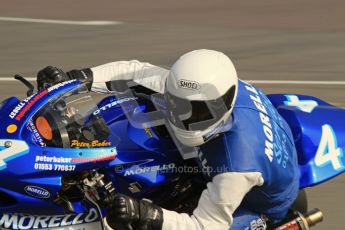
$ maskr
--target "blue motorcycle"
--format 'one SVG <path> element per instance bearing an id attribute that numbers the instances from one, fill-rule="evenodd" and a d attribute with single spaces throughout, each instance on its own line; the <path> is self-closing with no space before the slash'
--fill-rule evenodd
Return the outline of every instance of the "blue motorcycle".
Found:
<path id="1" fill-rule="evenodd" d="M 15 97 L 9 98 L 0 103 L 0 187 L 0 229 L 102 229 L 106 228 L 103 218 L 106 214 L 99 204 L 109 193 L 120 192 L 138 198 L 147 198 L 166 209 L 190 213 L 196 206 L 200 194 L 206 183 L 195 159 L 183 160 L 167 129 L 164 125 L 141 127 L 130 122 L 127 117 L 136 117 L 156 109 L 146 95 L 140 93 L 124 96 L 107 96 L 95 104 L 92 94 L 83 84 L 75 80 L 63 82 L 33 94 L 33 86 L 19 75 L 15 77 L 30 88 L 25 99 L 21 101 Z M 342 149 L 345 145 L 345 123 L 341 122 L 345 111 L 314 97 L 301 95 L 268 94 L 268 98 L 289 124 L 293 133 L 297 150 L 300 170 L 300 186 L 302 195 L 297 203 L 303 204 L 292 209 L 296 210 L 282 222 L 269 228 L 278 229 L 307 229 L 323 219 L 320 211 L 314 210 L 306 214 L 301 213 L 307 210 L 303 194 L 303 188 L 317 185 L 342 173 L 345 169 Z"/>

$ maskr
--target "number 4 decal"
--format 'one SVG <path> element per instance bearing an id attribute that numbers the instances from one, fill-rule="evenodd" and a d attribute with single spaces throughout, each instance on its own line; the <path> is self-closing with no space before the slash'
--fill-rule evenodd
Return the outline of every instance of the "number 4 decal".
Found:
<path id="1" fill-rule="evenodd" d="M 327 164 L 332 164 L 332 165 L 335 170 L 339 170 L 343 168 L 344 167 L 342 163 L 341 158 L 343 156 L 343 152 L 342 149 L 337 146 L 337 140 L 333 130 L 331 126 L 326 124 L 322 126 L 322 134 L 321 139 L 315 158 L 315 164 L 320 167 L 321 167 Z"/>
<path id="2" fill-rule="evenodd" d="M 7 166 L 6 162 L 13 159 L 21 156 L 27 153 L 28 153 L 29 148 L 26 142 L 17 140 L 0 140 L 0 170 L 2 170 L 6 168 Z M 5 146 L 6 141 L 8 145 L 10 142 L 10 145 L 6 147 Z"/>
<path id="3" fill-rule="evenodd" d="M 284 101 L 284 104 L 290 106 L 294 106 L 300 110 L 307 113 L 311 113 L 318 105 L 317 101 L 311 100 L 301 100 L 295 95 L 285 95 L 285 96 L 287 99 L 287 101 Z"/>

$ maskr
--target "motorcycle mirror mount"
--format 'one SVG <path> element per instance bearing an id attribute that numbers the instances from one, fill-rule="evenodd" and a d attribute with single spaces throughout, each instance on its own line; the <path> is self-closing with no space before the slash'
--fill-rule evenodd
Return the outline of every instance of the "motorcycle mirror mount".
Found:
<path id="1" fill-rule="evenodd" d="M 14 77 L 15 79 L 20 81 L 21 82 L 28 88 L 27 95 L 28 97 L 32 95 L 34 91 L 34 86 L 27 80 L 22 76 L 18 75 L 15 75 Z"/>

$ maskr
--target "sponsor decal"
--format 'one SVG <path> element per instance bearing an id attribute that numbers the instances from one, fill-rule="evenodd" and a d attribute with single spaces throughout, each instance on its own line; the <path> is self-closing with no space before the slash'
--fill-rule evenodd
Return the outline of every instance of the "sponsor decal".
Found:
<path id="1" fill-rule="evenodd" d="M 36 197 L 42 199 L 48 199 L 50 196 L 50 192 L 45 189 L 44 188 L 32 185 L 31 185 L 24 187 L 24 191 L 31 196 Z"/>
<path id="2" fill-rule="evenodd" d="M 54 91 L 64 86 L 72 83 L 78 81 L 74 79 L 74 80 L 67 81 L 59 83 L 55 85 L 54 85 L 47 89 L 49 93 L 50 92 Z"/>
<path id="3" fill-rule="evenodd" d="M 11 124 L 7 127 L 6 131 L 11 134 L 17 131 L 17 125 L 13 124 Z"/>
<path id="4" fill-rule="evenodd" d="M 181 79 L 178 82 L 178 86 L 181 88 L 193 90 L 199 90 L 200 88 L 200 84 L 198 82 L 192 81 Z"/>
<path id="5" fill-rule="evenodd" d="M 130 183 L 128 188 L 130 192 L 135 193 L 141 192 L 142 186 L 137 182 L 132 182 L 134 183 Z"/>
<path id="6" fill-rule="evenodd" d="M 59 157 L 51 156 L 53 157 L 43 156 L 36 156 L 36 162 L 43 162 L 60 163 L 70 163 L 72 162 L 72 158 Z"/>
<path id="7" fill-rule="evenodd" d="M 85 158 L 73 158 L 72 161 L 74 163 L 86 163 L 93 162 L 93 163 L 105 161 L 110 161 L 116 159 L 116 152 L 114 155 L 101 157 Z"/>
<path id="8" fill-rule="evenodd" d="M 54 228 L 59 229 L 64 229 L 74 225 L 78 225 L 92 223 L 96 222 L 100 218 L 98 213 L 95 208 L 91 208 L 88 213 L 71 214 L 63 215 L 56 215 L 46 216 L 48 215 L 40 216 L 36 215 L 16 214 L 10 214 L 8 213 L 4 214 L 0 214 L 0 229 L 13 229 L 17 230 L 22 229 L 50 229 Z"/>
<path id="9" fill-rule="evenodd" d="M 270 162 L 274 161 L 273 160 L 274 150 L 274 136 L 272 131 L 272 127 L 271 120 L 269 116 L 266 108 L 263 103 L 261 98 L 257 90 L 252 86 L 248 84 L 244 87 L 252 94 L 249 94 L 249 96 L 255 106 L 260 112 L 260 118 L 262 125 L 264 134 L 266 138 L 265 143 L 265 154 Z"/>
<path id="10" fill-rule="evenodd" d="M 208 166 L 208 162 L 206 158 L 200 148 L 198 150 L 198 157 L 200 164 L 201 167 L 204 174 L 205 175 L 209 177 L 211 177 L 211 167 Z"/>
<path id="11" fill-rule="evenodd" d="M 50 141 L 53 139 L 53 131 L 49 123 L 45 117 L 41 116 L 39 116 L 36 120 L 36 127 L 39 132 L 44 139 Z"/>
<path id="12" fill-rule="evenodd" d="M 50 92 L 60 88 L 71 83 L 77 81 L 75 80 L 70 80 L 72 81 L 68 81 L 57 84 L 49 88 L 32 95 L 29 97 L 20 102 L 13 110 L 9 115 L 9 117 L 16 120 L 17 121 L 21 121 L 21 120 L 37 101 L 39 101 L 39 100 Z"/>
<path id="13" fill-rule="evenodd" d="M 136 97 L 126 97 L 128 98 L 123 98 L 116 100 L 115 100 L 108 104 L 99 108 L 98 110 L 94 111 L 93 115 L 96 115 L 103 111 L 107 111 L 106 110 L 114 107 L 124 102 L 128 102 L 129 101 L 139 99 Z"/>
<path id="14" fill-rule="evenodd" d="M 75 171 L 76 166 L 74 165 L 69 165 L 53 164 L 35 163 L 34 165 L 34 169 L 36 170 L 53 171 Z"/>
<path id="15" fill-rule="evenodd" d="M 19 103 L 14 110 L 10 113 L 9 117 L 16 120 L 16 121 L 20 121 L 26 114 L 37 101 L 38 101 L 44 96 L 48 94 L 48 90 L 43 90 L 45 91 L 42 91 L 32 97 L 30 97 Z"/>
<path id="16" fill-rule="evenodd" d="M 282 117 L 279 114 L 272 104 L 262 91 L 256 89 L 256 88 L 245 82 L 244 83 L 246 84 L 245 88 L 249 91 L 248 95 L 253 103 L 257 109 L 259 113 L 259 118 L 261 122 L 262 126 L 262 130 L 264 135 L 264 147 L 263 152 L 271 163 L 273 160 L 282 167 L 285 168 L 287 167 L 289 159 L 289 153 L 291 153 L 289 139 L 285 132 L 281 129 L 286 126 L 286 124 Z"/>
<path id="17" fill-rule="evenodd" d="M 41 136 L 38 131 L 32 120 L 32 119 L 28 122 L 27 126 L 26 126 L 29 131 L 33 133 L 33 138 L 32 136 L 33 141 L 37 143 L 41 146 L 45 146 L 45 144 L 42 137 Z"/>
<path id="18" fill-rule="evenodd" d="M 75 171 L 76 165 L 72 165 L 69 163 L 72 163 L 72 158 L 59 157 L 51 156 L 52 157 L 44 156 L 36 156 L 35 161 L 34 168 L 35 170 L 52 171 Z"/>
<path id="19" fill-rule="evenodd" d="M 173 163 L 169 164 L 158 165 L 145 167 L 140 168 L 138 165 L 137 168 L 133 169 L 126 170 L 124 176 L 128 176 L 142 174 L 146 173 L 159 172 L 165 172 L 175 168 L 175 164 Z"/>
<path id="20" fill-rule="evenodd" d="M 72 140 L 71 143 L 71 147 L 83 148 L 96 147 L 106 147 L 111 146 L 111 142 L 109 142 L 105 140 L 103 141 L 95 140 L 91 142 L 85 142 L 77 140 Z"/>
<path id="21" fill-rule="evenodd" d="M 149 136 L 151 139 L 153 136 L 153 135 L 150 128 L 144 128 L 144 130 L 148 137 Z"/>
<path id="22" fill-rule="evenodd" d="M 256 220 L 252 220 L 250 223 L 250 227 L 246 227 L 245 230 L 263 230 L 267 229 L 267 225 L 264 219 L 264 217 L 262 218 L 260 218 Z M 290 226 L 287 226 L 287 228 L 281 228 L 284 229 L 296 229 Z M 298 226 L 297 230 L 299 228 Z"/>
<path id="23" fill-rule="evenodd" d="M 70 158 L 51 156 L 36 156 L 35 160 L 36 162 L 34 165 L 34 169 L 38 170 L 53 171 L 75 171 L 76 167 L 75 163 L 76 164 L 81 163 L 91 163 L 89 162 L 95 163 L 105 161 L 110 161 L 116 159 L 117 153 L 115 148 L 114 148 L 111 153 L 113 155 L 94 157 L 86 157 L 74 158 Z"/>
<path id="24" fill-rule="evenodd" d="M 224 120 L 222 120 L 216 127 L 205 135 L 203 136 L 204 142 L 206 142 L 214 137 L 220 132 L 224 125 Z"/>

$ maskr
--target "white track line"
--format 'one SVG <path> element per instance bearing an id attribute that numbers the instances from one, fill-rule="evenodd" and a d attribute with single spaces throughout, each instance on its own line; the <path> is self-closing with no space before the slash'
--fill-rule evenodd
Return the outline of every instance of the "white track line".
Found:
<path id="1" fill-rule="evenodd" d="M 39 23 L 57 24 L 72 25 L 81 25 L 94 26 L 113 25 L 123 24 L 123 22 L 117 21 L 79 21 L 63 20 L 43 19 L 26 18 L 8 17 L 0 17 L 0 21 L 5 21 L 20 22 Z"/>
<path id="2" fill-rule="evenodd" d="M 267 80 L 243 80 L 245 81 L 252 84 L 266 84 L 271 85 L 269 84 L 276 85 L 280 84 L 283 85 L 345 85 L 345 81 L 285 81 Z M 0 82 L 3 81 L 18 81 L 13 78 L 7 77 L 0 77 Z M 36 78 L 26 78 L 27 80 L 32 81 L 36 81 Z"/>
<path id="3" fill-rule="evenodd" d="M 19 83 L 19 81 L 13 78 L 9 77 L 1 77 L 0 79 L 0 83 L 2 81 L 3 82 L 18 81 Z M 36 81 L 36 78 L 25 78 L 29 81 Z"/>

